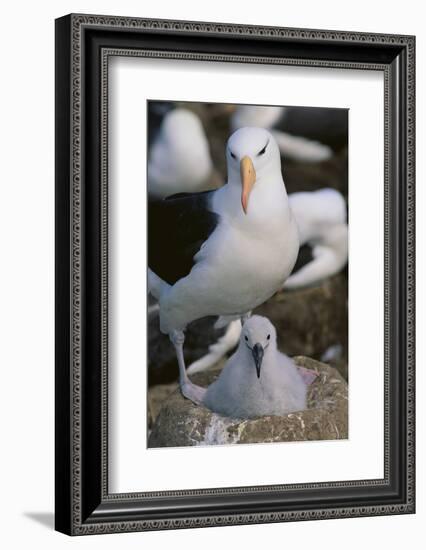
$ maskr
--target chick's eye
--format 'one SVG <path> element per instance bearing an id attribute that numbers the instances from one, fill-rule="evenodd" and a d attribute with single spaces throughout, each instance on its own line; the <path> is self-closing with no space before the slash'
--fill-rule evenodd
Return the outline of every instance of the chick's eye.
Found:
<path id="1" fill-rule="evenodd" d="M 230 154 L 233 159 L 236 159 L 236 155 L 231 151 L 230 150 Z"/>
<path id="2" fill-rule="evenodd" d="M 267 335 L 267 340 L 270 340 L 270 334 Z"/>
<path id="3" fill-rule="evenodd" d="M 248 336 L 245 336 L 245 341 L 248 341 Z"/>

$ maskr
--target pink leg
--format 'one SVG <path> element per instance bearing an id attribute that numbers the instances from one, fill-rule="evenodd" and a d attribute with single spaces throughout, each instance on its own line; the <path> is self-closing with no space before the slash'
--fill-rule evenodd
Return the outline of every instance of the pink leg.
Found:
<path id="1" fill-rule="evenodd" d="M 185 337 L 183 331 L 175 331 L 175 330 L 170 333 L 169 337 L 175 348 L 177 358 L 179 367 L 179 381 L 182 394 L 188 399 L 198 405 L 202 404 L 206 389 L 199 386 L 191 382 L 186 371 L 183 352 L 183 345 Z"/>

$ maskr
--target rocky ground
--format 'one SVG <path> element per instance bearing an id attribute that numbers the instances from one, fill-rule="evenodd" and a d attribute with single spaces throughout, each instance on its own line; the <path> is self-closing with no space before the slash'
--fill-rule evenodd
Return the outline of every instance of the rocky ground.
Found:
<path id="1" fill-rule="evenodd" d="M 305 357 L 295 357 L 297 365 L 316 371 L 318 376 L 308 389 L 308 409 L 283 416 L 266 416 L 250 420 L 232 419 L 213 413 L 204 407 L 195 405 L 183 397 L 176 385 L 164 387 L 158 386 L 150 390 L 150 403 L 152 428 L 148 443 L 148 447 L 175 447 L 186 446 L 278 442 L 345 439 L 348 437 L 348 399 L 347 384 L 337 370 L 327 365 Z M 221 370 L 221 364 L 207 371 L 193 376 L 194 382 L 200 385 L 207 386 L 217 378 Z"/>

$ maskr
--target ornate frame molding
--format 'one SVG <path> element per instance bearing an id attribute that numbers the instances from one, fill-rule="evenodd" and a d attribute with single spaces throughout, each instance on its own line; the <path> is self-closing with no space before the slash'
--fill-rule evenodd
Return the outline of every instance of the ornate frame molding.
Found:
<path id="1" fill-rule="evenodd" d="M 56 461 L 61 463 L 56 483 L 69 483 L 69 491 L 57 493 L 57 529 L 75 535 L 159 529 L 172 529 L 193 527 L 408 513 L 414 512 L 414 232 L 415 78 L 414 37 L 286 28 L 82 15 L 71 15 L 57 21 L 57 62 L 67 61 L 70 65 L 57 72 L 57 91 L 68 73 L 68 87 L 59 105 L 57 124 L 61 124 L 64 107 L 69 104 L 69 133 L 57 139 L 57 149 L 69 148 L 70 154 L 65 165 L 61 157 L 57 179 L 57 193 L 63 193 L 63 177 L 69 177 L 69 195 L 57 209 L 57 216 L 69 212 L 69 229 L 57 222 L 58 242 L 68 237 L 69 247 L 68 266 L 59 268 L 57 277 L 63 277 L 63 269 L 68 271 L 69 289 L 60 291 L 59 304 L 64 298 L 63 291 L 70 302 L 69 317 L 59 322 L 59 331 L 68 327 L 69 348 L 68 369 L 64 374 L 64 348 L 57 355 L 57 422 L 62 426 L 61 415 L 69 421 L 68 448 L 59 436 Z M 384 71 L 385 81 L 385 408 L 385 475 L 383 480 L 370 480 L 276 486 L 149 493 L 107 494 L 107 415 L 108 381 L 107 377 L 108 253 L 107 233 L 108 229 L 107 202 L 108 198 L 107 145 L 108 99 L 108 58 L 118 55 L 160 58 L 310 66 Z M 86 231 L 92 230 L 86 219 L 84 185 L 87 141 L 84 127 L 88 94 L 86 69 L 88 46 L 87 32 L 107 29 L 119 33 L 142 33 L 148 35 L 229 37 L 306 44 L 325 44 L 332 52 L 333 47 L 368 45 L 379 49 L 389 47 L 404 57 L 406 75 L 401 75 L 395 61 L 379 62 L 262 55 L 184 51 L 102 45 L 99 58 L 100 102 L 100 248 L 100 348 L 101 366 L 99 427 L 101 436 L 99 480 L 95 483 L 100 492 L 101 506 L 86 503 L 88 491 L 84 469 L 84 446 L 85 398 L 84 353 L 85 279 L 87 275 Z M 391 279 L 391 269 L 396 255 L 400 258 L 402 253 L 406 279 L 402 287 L 406 322 L 402 321 L 406 342 L 398 352 L 405 365 L 405 408 L 406 465 L 403 502 L 357 505 L 322 506 L 314 508 L 309 504 L 306 510 L 254 511 L 249 513 L 203 514 L 177 518 L 160 517 L 145 519 L 142 512 L 136 518 L 120 521 L 121 511 L 127 505 L 135 506 L 144 499 L 237 495 L 242 498 L 253 493 L 300 492 L 322 489 L 330 490 L 387 487 L 391 484 L 391 438 L 396 436 L 390 432 L 392 401 L 391 357 L 396 348 L 391 338 L 392 320 L 397 313 L 392 303 L 395 284 Z M 397 137 L 391 111 L 402 93 L 406 107 L 406 134 Z M 400 182 L 405 179 L 406 189 L 398 189 L 403 205 L 396 204 L 391 193 L 391 179 L 403 164 Z M 399 205 L 401 211 L 401 250 L 395 250 L 395 235 L 391 229 Z M 65 385 L 70 393 L 67 412 L 60 403 Z M 397 149 L 401 152 L 396 160 L 392 156 Z"/>

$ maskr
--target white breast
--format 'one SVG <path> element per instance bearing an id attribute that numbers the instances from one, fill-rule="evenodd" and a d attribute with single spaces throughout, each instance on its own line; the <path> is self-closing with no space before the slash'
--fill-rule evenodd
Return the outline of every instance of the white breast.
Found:
<path id="1" fill-rule="evenodd" d="M 296 261 L 299 247 L 297 227 L 288 205 L 284 186 L 270 198 L 267 192 L 252 193 L 247 215 L 243 212 L 238 195 L 241 191 L 236 187 L 232 189 L 229 184 L 215 193 L 216 200 L 211 208 L 220 214 L 219 224 L 203 245 L 195 257 L 196 262 L 189 275 L 175 283 L 161 301 L 161 330 L 166 333 L 170 327 L 182 329 L 191 321 L 207 316 L 234 315 L 242 315 L 250 311 L 264 302 L 280 289 L 291 272 Z"/>
<path id="2" fill-rule="evenodd" d="M 306 409 L 306 385 L 298 372 L 296 367 L 291 359 L 277 351 L 265 354 L 260 378 L 257 378 L 252 360 L 240 347 L 235 354 L 229 359 L 218 379 L 208 388 L 204 401 L 205 405 L 213 411 L 227 416 L 239 418 L 254 418 L 267 415 L 283 415 Z"/>

